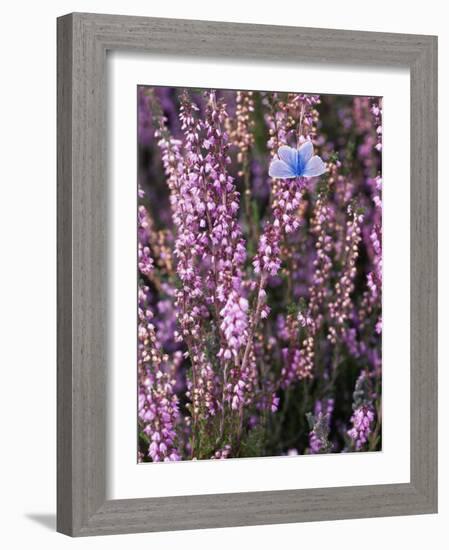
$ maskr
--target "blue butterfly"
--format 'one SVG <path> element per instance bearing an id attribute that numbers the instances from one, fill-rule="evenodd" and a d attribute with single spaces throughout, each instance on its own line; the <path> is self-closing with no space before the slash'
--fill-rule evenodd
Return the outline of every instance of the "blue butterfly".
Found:
<path id="1" fill-rule="evenodd" d="M 313 156 L 313 146 L 311 141 L 307 141 L 297 149 L 287 146 L 281 146 L 278 151 L 278 155 L 279 159 L 274 159 L 271 163 L 269 169 L 269 176 L 273 178 L 286 179 L 300 177 L 313 177 L 322 175 L 326 170 L 325 164 L 319 156 Z"/>

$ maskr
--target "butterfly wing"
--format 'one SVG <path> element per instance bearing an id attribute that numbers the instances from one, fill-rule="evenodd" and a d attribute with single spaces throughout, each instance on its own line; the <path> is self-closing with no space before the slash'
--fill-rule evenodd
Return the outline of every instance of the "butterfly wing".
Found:
<path id="1" fill-rule="evenodd" d="M 294 168 L 282 160 L 275 159 L 271 163 L 269 169 L 269 176 L 273 178 L 284 179 L 295 178 L 296 174 Z"/>
<path id="2" fill-rule="evenodd" d="M 313 145 L 311 141 L 307 141 L 301 145 L 297 151 L 299 158 L 299 164 L 302 168 L 303 169 L 311 159 L 313 155 Z"/>
<path id="3" fill-rule="evenodd" d="M 295 149 L 286 145 L 279 147 L 277 153 L 280 159 L 288 165 L 293 169 L 296 169 L 297 163 L 297 157 L 298 151 Z"/>
<path id="4" fill-rule="evenodd" d="M 314 177 L 322 175 L 326 171 L 326 167 L 322 159 L 318 156 L 313 156 L 307 163 L 303 171 L 303 177 Z"/>

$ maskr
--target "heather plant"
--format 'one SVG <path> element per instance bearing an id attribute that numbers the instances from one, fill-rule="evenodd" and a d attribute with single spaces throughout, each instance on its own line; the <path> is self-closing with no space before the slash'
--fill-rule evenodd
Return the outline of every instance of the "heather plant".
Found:
<path id="1" fill-rule="evenodd" d="M 382 212 L 381 150 L 382 146 L 382 106 L 380 98 L 269 92 L 205 90 L 139 86 L 138 91 L 138 334 L 138 461 L 148 462 L 369 451 L 381 450 Z"/>

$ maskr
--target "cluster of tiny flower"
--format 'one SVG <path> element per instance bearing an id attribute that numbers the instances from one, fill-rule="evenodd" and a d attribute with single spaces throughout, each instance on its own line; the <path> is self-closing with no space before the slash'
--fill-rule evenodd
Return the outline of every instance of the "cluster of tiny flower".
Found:
<path id="1" fill-rule="evenodd" d="M 291 364 L 282 370 L 283 380 L 287 385 L 297 380 L 312 377 L 315 358 L 316 335 L 322 325 L 325 306 L 329 298 L 329 282 L 333 265 L 330 255 L 333 249 L 333 241 L 329 233 L 332 222 L 332 211 L 323 195 L 320 194 L 317 199 L 311 223 L 311 232 L 315 238 L 316 257 L 313 262 L 314 272 L 313 270 L 312 284 L 309 288 L 309 298 L 307 312 L 299 311 L 297 317 L 299 325 L 304 330 L 305 335 L 301 342 L 300 348 L 294 351 Z"/>
<path id="2" fill-rule="evenodd" d="M 353 397 L 353 413 L 350 421 L 352 426 L 347 433 L 354 446 L 355 450 L 359 451 L 364 447 L 372 433 L 375 416 L 375 411 L 373 405 L 373 399 L 375 395 L 373 391 L 370 375 L 367 370 L 362 370 L 356 382 Z"/>
<path id="3" fill-rule="evenodd" d="M 280 231 L 272 223 L 268 223 L 263 234 L 261 236 L 259 240 L 258 254 L 253 261 L 254 270 L 256 274 L 264 273 L 272 276 L 276 276 L 281 266 L 280 253 L 280 248 L 279 244 L 280 240 Z"/>
<path id="4" fill-rule="evenodd" d="M 334 408 L 334 399 L 331 398 L 323 400 L 318 400 L 315 404 L 313 415 L 309 415 L 309 421 L 312 426 L 309 435 L 309 449 L 311 454 L 317 454 L 325 452 L 329 452 L 332 446 L 328 440 L 332 415 Z"/>
<path id="5" fill-rule="evenodd" d="M 186 397 L 190 399 L 190 403 L 186 405 L 195 420 L 205 419 L 216 414 L 218 407 L 215 392 L 215 388 L 217 384 L 217 378 L 214 372 L 211 364 L 204 352 L 198 350 L 196 355 L 191 356 L 192 366 L 192 378 L 187 381 L 187 386 Z"/>
<path id="6" fill-rule="evenodd" d="M 296 317 L 290 313 L 284 321 L 282 318 L 281 333 L 281 338 L 290 345 L 281 349 L 282 365 L 279 382 L 281 388 L 286 389 L 301 380 L 311 378 L 314 364 L 314 347 L 315 343 L 312 335 L 312 331 L 313 320 L 299 311 Z M 301 329 L 304 329 L 306 336 L 301 340 L 299 336 Z"/>
<path id="7" fill-rule="evenodd" d="M 228 345 L 227 349 L 220 348 L 218 356 L 223 356 L 225 360 L 232 360 L 237 361 L 240 348 L 245 345 L 248 335 L 248 300 L 240 295 L 233 289 L 228 296 L 225 306 L 219 311 L 223 319 L 220 326 L 226 338 Z"/>
<path id="8" fill-rule="evenodd" d="M 372 105 L 371 110 L 372 115 L 373 114 L 374 118 L 376 135 L 377 135 L 377 142 L 375 146 L 376 150 L 380 152 L 382 149 L 382 125 L 381 121 L 382 115 L 382 106 L 381 101 L 376 104 L 376 103 Z"/>
<path id="9" fill-rule="evenodd" d="M 347 431 L 348 435 L 354 443 L 356 450 L 361 450 L 367 442 L 372 432 L 372 426 L 375 416 L 374 410 L 368 405 L 362 405 L 355 410 L 351 418 L 352 428 Z"/>
<path id="10" fill-rule="evenodd" d="M 363 215 L 352 211 L 352 207 L 348 207 L 348 214 L 350 217 L 346 224 L 346 231 L 344 251 L 344 265 L 343 272 L 339 280 L 335 283 L 333 300 L 329 304 L 329 314 L 334 324 L 329 327 L 328 338 L 333 344 L 336 344 L 338 335 L 343 336 L 347 329 L 346 322 L 351 314 L 353 309 L 353 305 L 351 301 L 351 295 L 354 289 L 354 281 L 357 272 L 356 267 L 356 262 L 359 255 L 359 244 L 361 240 L 361 225 L 363 221 Z"/>
<path id="11" fill-rule="evenodd" d="M 205 138 L 203 144 L 207 152 L 204 166 L 207 189 L 207 202 L 209 225 L 209 233 L 213 255 L 213 279 L 212 283 L 216 285 L 214 294 L 222 321 L 221 325 L 226 345 L 222 345 L 218 355 L 226 360 L 236 359 L 242 346 L 246 343 L 248 322 L 247 317 L 248 303 L 243 294 L 242 270 L 246 257 L 246 249 L 238 220 L 239 196 L 232 177 L 228 174 L 227 166 L 230 162 L 228 136 L 224 129 L 227 116 L 224 103 L 216 99 L 215 92 L 209 92 L 204 122 Z"/>
<path id="12" fill-rule="evenodd" d="M 139 419 L 143 426 L 143 432 L 149 439 L 148 453 L 153 461 L 175 461 L 180 459 L 176 444 L 176 425 L 179 418 L 178 398 L 174 391 L 175 381 L 167 364 L 168 356 L 164 354 L 153 324 L 153 313 L 150 308 L 149 303 L 150 292 L 148 287 L 139 284 L 138 319 L 139 317 L 138 334 L 139 401 L 138 406 Z"/>
<path id="13" fill-rule="evenodd" d="M 382 202 L 381 198 L 382 178 L 378 175 L 374 180 L 373 200 L 375 207 L 374 219 L 369 237 L 373 252 L 373 270 L 368 273 L 367 279 L 367 283 L 371 296 L 371 303 L 377 303 L 380 309 L 381 303 L 382 281 Z M 377 334 L 382 332 L 382 319 L 380 313 L 376 325 Z"/>
<path id="14" fill-rule="evenodd" d="M 149 241 L 149 235 L 148 231 L 149 227 L 149 217 L 146 208 L 141 204 L 138 209 L 138 229 L 139 233 L 138 246 L 138 268 L 144 275 L 148 276 L 153 272 L 154 266 L 154 262 L 150 252 Z"/>
<path id="15" fill-rule="evenodd" d="M 281 372 L 281 379 L 280 383 L 281 387 L 285 388 L 295 382 L 300 377 L 300 373 L 305 372 L 303 358 L 300 350 L 296 348 L 292 349 L 286 348 L 282 349 L 283 366 Z"/>
<path id="16" fill-rule="evenodd" d="M 273 150 L 277 150 L 281 145 L 288 144 L 290 140 L 297 141 L 298 145 L 306 141 L 315 141 L 316 135 L 316 127 L 318 119 L 318 112 L 316 108 L 320 101 L 319 95 L 313 95 L 289 93 L 285 100 L 281 100 L 280 94 L 274 93 L 273 94 L 265 95 L 263 99 L 264 104 L 268 107 L 268 111 L 265 117 L 270 136 L 268 143 L 268 147 Z"/>
<path id="17" fill-rule="evenodd" d="M 320 194 L 317 198 L 311 223 L 311 233 L 315 236 L 315 240 L 316 257 L 313 262 L 314 269 L 313 278 L 313 283 L 309 289 L 309 306 L 308 304 L 309 318 L 314 318 L 314 323 L 317 330 L 321 324 L 323 314 L 322 307 L 327 302 L 330 292 L 328 283 L 330 279 L 333 265 L 331 256 L 334 246 L 333 240 L 330 231 L 333 221 L 333 210 L 329 205 L 325 197 Z"/>
<path id="18" fill-rule="evenodd" d="M 225 459 L 229 457 L 231 453 L 231 445 L 227 444 L 222 448 L 216 451 L 211 457 L 211 459 Z"/>
<path id="19" fill-rule="evenodd" d="M 229 119 L 228 126 L 228 130 L 231 142 L 238 149 L 238 162 L 244 165 L 247 161 L 247 153 L 254 143 L 254 121 L 252 115 L 254 111 L 254 105 L 253 92 L 249 91 L 237 91 L 236 96 L 236 103 L 235 122 Z M 241 172 L 239 175 L 243 175 Z"/>

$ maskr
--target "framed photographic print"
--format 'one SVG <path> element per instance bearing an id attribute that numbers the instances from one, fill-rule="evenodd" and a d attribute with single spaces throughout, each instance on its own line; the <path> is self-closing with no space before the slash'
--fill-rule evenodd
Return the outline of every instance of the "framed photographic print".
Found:
<path id="1" fill-rule="evenodd" d="M 437 511 L 437 268 L 437 104 L 436 37 L 72 13 L 58 19 L 58 531 L 75 536 L 429 513 Z"/>

